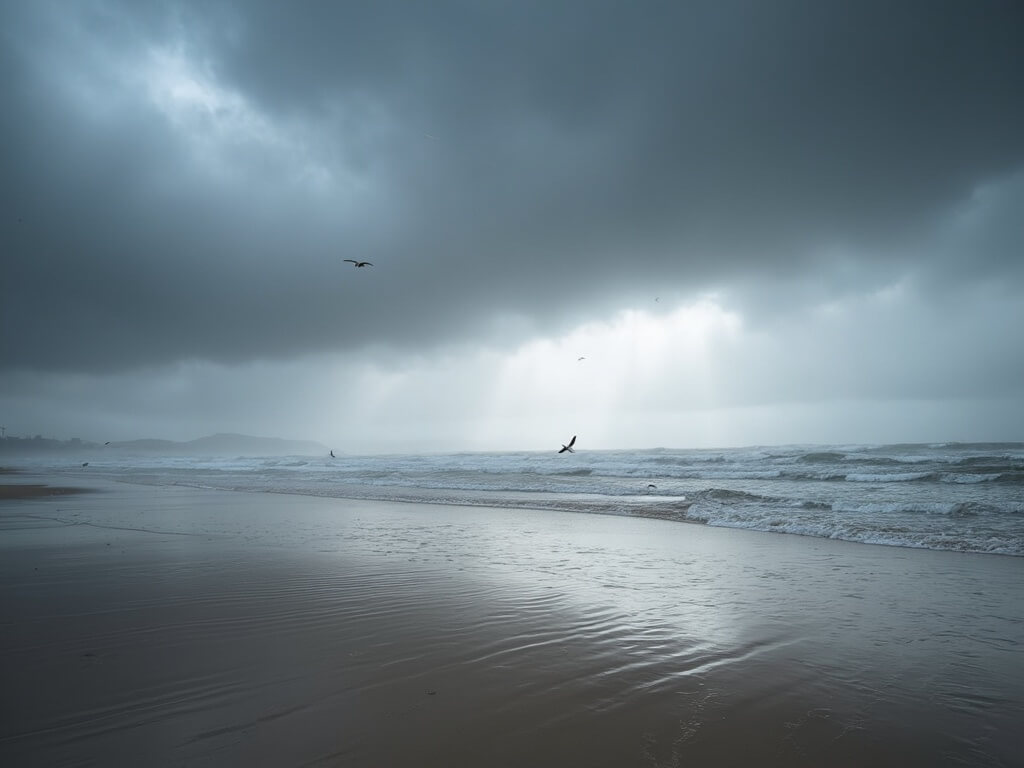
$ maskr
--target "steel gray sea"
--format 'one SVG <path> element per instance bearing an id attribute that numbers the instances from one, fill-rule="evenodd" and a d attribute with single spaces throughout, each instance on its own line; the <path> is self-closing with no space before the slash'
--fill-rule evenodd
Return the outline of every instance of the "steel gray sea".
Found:
<path id="1" fill-rule="evenodd" d="M 117 451 L 100 451 L 89 458 L 89 466 L 54 466 L 54 458 L 32 460 L 39 469 L 99 475 L 126 482 L 399 501 L 541 509 L 670 519 L 691 523 L 847 540 L 860 543 L 1024 556 L 1024 443 L 970 443 L 753 447 L 716 450 L 587 450 L 582 435 L 576 453 L 532 452 L 357 456 L 215 457 L 132 455 Z"/>

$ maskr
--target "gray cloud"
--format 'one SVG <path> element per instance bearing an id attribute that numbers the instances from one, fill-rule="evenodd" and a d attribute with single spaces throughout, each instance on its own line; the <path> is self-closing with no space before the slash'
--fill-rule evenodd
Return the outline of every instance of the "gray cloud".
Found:
<path id="1" fill-rule="evenodd" d="M 4 295 L 0 367 L 103 372 L 198 358 L 227 363 L 356 349 L 370 343 L 408 347 L 570 326 L 661 291 L 684 296 L 769 281 L 790 287 L 759 298 L 761 310 L 789 307 L 800 286 L 816 285 L 813 304 L 851 289 L 844 273 L 866 286 L 900 271 L 931 274 L 936 292 L 980 273 L 1021 286 L 1013 223 L 983 229 L 993 241 L 970 263 L 929 241 L 964 212 L 979 189 L 994 190 L 985 211 L 1019 210 L 1020 184 L 998 184 L 1024 167 L 1024 59 L 1018 36 L 1024 16 L 1019 3 L 708 2 L 704 3 L 375 3 L 370 5 L 197 2 L 147 6 L 124 2 L 7 4 L 0 12 L 5 108 L 1 111 Z M 357 273 L 340 261 L 367 257 L 377 266 Z M 856 254 L 848 271 L 835 254 Z"/>

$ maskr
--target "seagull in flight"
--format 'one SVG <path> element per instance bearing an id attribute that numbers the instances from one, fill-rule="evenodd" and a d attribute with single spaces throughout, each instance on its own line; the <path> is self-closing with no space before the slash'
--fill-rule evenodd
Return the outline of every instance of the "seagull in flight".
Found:
<path id="1" fill-rule="evenodd" d="M 350 259 L 346 259 L 343 261 L 353 263 L 355 267 L 360 268 L 368 266 L 373 266 L 372 262 L 364 261 L 358 261 Z"/>
<path id="2" fill-rule="evenodd" d="M 574 453 L 573 446 L 577 437 L 574 435 L 567 445 L 563 445 L 561 449 L 557 452 L 560 453 L 569 452 Z"/>

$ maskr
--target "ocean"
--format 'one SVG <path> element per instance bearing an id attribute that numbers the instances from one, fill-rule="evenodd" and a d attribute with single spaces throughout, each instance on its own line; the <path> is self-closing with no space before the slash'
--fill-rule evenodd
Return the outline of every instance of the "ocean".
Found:
<path id="1" fill-rule="evenodd" d="M 95 451 L 86 468 L 50 457 L 27 460 L 22 466 L 74 475 L 83 473 L 131 483 L 395 501 L 537 509 L 669 519 L 687 523 L 836 539 L 871 544 L 1017 556 L 1024 556 L 1024 443 L 944 443 L 928 444 L 749 447 L 715 450 L 579 450 L 575 453 L 532 452 L 408 455 L 205 458 L 128 455 L 118 451 Z"/>

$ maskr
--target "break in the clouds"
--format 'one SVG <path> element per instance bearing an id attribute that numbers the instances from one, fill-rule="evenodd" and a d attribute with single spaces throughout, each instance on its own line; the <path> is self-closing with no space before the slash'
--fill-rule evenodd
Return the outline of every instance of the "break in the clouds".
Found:
<path id="1" fill-rule="evenodd" d="M 471 413 L 515 421 L 514 362 L 541 343 L 560 345 L 588 328 L 602 328 L 610 351 L 629 313 L 650 313 L 649 337 L 685 328 L 672 320 L 701 307 L 738 322 L 731 344 L 720 337 L 701 364 L 718 372 L 712 394 L 691 392 L 682 336 L 667 336 L 651 378 L 641 383 L 613 367 L 601 374 L 618 395 L 590 401 L 591 413 L 622 410 L 638 387 L 651 409 L 755 408 L 827 401 L 1021 397 L 1020 338 L 1008 329 L 1022 319 L 1024 216 L 1024 10 L 1015 2 L 560 2 L 428 3 L 94 2 L 5 3 L 0 10 L 3 296 L 0 365 L 7 406 L 46 413 L 46 402 L 107 413 L 93 390 L 155 392 L 169 377 L 192 376 L 170 401 L 199 423 L 220 389 L 291 373 L 377 388 L 382 412 L 448 413 L 447 401 Z M 251 433 L 261 387 L 249 384 L 233 425 Z M 302 399 L 325 404 L 333 395 L 314 386 Z M 558 400 L 527 376 L 527 394 Z M 336 419 L 351 425 L 363 411 L 339 409 Z M 450 427 L 452 446 L 470 440 L 461 428 Z M 374 267 L 355 271 L 345 258 L 370 260 Z M 315 423 L 316 415 L 295 412 L 293 423 Z"/>

